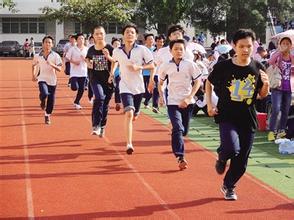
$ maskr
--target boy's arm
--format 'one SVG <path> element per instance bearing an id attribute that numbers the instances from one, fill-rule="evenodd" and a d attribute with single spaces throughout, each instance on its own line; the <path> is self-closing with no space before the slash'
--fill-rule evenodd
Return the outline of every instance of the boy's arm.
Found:
<path id="1" fill-rule="evenodd" d="M 217 109 L 212 104 L 212 91 L 213 87 L 209 80 L 207 78 L 205 86 L 206 99 L 207 107 L 207 111 L 209 116 L 213 116 L 217 114 Z"/>
<path id="2" fill-rule="evenodd" d="M 111 68 L 110 75 L 108 81 L 108 83 L 112 83 L 114 78 L 114 74 L 116 69 L 118 65 L 118 62 L 112 62 L 111 64 Z"/>
<path id="3" fill-rule="evenodd" d="M 192 88 L 191 92 L 179 105 L 180 108 L 186 108 L 191 102 L 191 101 L 194 97 L 199 88 L 200 88 L 201 82 L 200 78 L 196 78 L 198 79 L 194 80 L 194 84 Z"/>
<path id="4" fill-rule="evenodd" d="M 266 97 L 268 95 L 269 91 L 269 81 L 268 76 L 264 71 L 260 70 L 261 78 L 262 83 L 263 81 L 263 85 L 259 92 L 259 95 L 261 99 Z"/>
<path id="5" fill-rule="evenodd" d="M 161 79 L 160 78 L 158 85 L 159 98 L 159 102 L 160 106 L 163 106 L 164 103 L 163 98 L 163 85 L 164 81 Z"/>

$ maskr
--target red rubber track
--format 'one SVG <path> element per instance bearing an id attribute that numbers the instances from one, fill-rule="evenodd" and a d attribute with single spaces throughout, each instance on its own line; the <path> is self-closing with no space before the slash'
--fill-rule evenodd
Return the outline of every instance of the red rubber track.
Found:
<path id="1" fill-rule="evenodd" d="M 174 157 L 171 152 L 169 130 L 164 126 L 148 116 L 142 114 L 134 124 L 134 142 L 135 152 L 131 156 L 125 154 L 125 141 L 123 129 L 124 116 L 113 109 L 110 110 L 105 139 L 90 135 L 91 129 L 91 106 L 88 102 L 85 93 L 82 102 L 83 110 L 75 110 L 72 105 L 74 93 L 66 85 L 68 79 L 63 73 L 59 73 L 59 81 L 56 94 L 56 105 L 52 117 L 52 125 L 44 125 L 44 115 L 39 106 L 37 83 L 31 81 L 31 60 L 0 60 L 0 108 L 1 150 L 0 160 L 1 172 L 1 180 L 0 219 L 139 219 L 278 219 L 294 219 L 294 208 L 293 201 L 252 177 L 248 175 L 243 176 L 237 187 L 238 201 L 224 201 L 220 188 L 223 177 L 216 174 L 214 169 L 215 155 L 198 145 L 186 140 L 186 155 L 189 165 L 188 169 L 184 171 L 179 171 Z"/>

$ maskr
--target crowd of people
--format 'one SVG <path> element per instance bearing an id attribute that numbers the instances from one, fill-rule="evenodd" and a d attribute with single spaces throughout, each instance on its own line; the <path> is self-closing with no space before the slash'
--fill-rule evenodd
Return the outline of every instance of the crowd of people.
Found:
<path id="1" fill-rule="evenodd" d="M 66 46 L 64 52 L 65 73 L 69 76 L 69 87 L 77 93 L 73 103 L 75 109 L 82 109 L 80 101 L 87 87 L 88 93 L 88 98 L 92 105 L 92 134 L 104 138 L 107 122 L 109 104 L 114 92 L 116 111 L 124 111 L 124 130 L 126 142 L 126 153 L 130 155 L 134 153 L 133 138 L 133 122 L 139 118 L 141 104 L 155 113 L 160 114 L 160 106 L 165 105 L 172 128 L 171 135 L 171 148 L 181 171 L 189 167 L 185 154 L 184 138 L 188 133 L 190 120 L 200 100 L 205 103 L 207 115 L 214 117 L 219 126 L 220 138 L 220 146 L 217 151 L 218 156 L 215 166 L 218 175 L 226 172 L 226 164 L 230 159 L 230 164 L 225 176 L 221 189 L 226 200 L 237 200 L 235 189 L 237 183 L 245 172 L 249 155 L 254 139 L 254 135 L 257 128 L 257 121 L 255 105 L 258 99 L 267 98 L 270 88 L 270 84 L 266 69 L 262 63 L 272 65 L 277 64 L 281 70 L 282 77 L 281 84 L 278 88 L 271 88 L 273 109 L 269 135 L 269 140 L 286 136 L 287 117 L 290 109 L 291 93 L 294 89 L 293 57 L 289 52 L 292 45 L 291 39 L 286 37 L 279 41 L 279 47 L 267 62 L 265 52 L 256 42 L 255 34 L 251 30 L 243 29 L 236 32 L 230 45 L 224 38 L 217 42 L 208 55 L 199 42 L 185 40 L 183 27 L 179 25 L 173 25 L 168 29 L 167 38 L 163 35 L 155 36 L 149 33 L 144 35 L 145 40 L 144 45 L 137 44 L 138 30 L 135 24 L 127 24 L 122 31 L 122 40 L 114 37 L 109 45 L 105 39 L 105 29 L 101 26 L 94 27 L 92 34 L 88 41 L 88 45 L 85 45 L 85 35 L 79 34 L 70 36 L 70 41 Z M 49 35 L 43 38 L 43 51 L 33 57 L 33 80 L 38 80 L 40 95 L 40 106 L 45 112 L 45 124 L 51 124 L 51 116 L 54 106 L 57 80 L 56 71 L 60 71 L 63 63 L 61 57 L 52 50 L 53 40 Z M 277 115 L 280 110 L 283 112 L 279 121 Z M 205 98 L 199 99 L 199 93 L 203 94 Z M 198 39 L 203 41 L 203 36 Z"/>

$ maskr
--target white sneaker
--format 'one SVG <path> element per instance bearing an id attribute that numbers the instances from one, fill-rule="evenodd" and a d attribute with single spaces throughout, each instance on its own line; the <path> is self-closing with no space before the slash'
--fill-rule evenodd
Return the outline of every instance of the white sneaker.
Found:
<path id="1" fill-rule="evenodd" d="M 126 153 L 130 155 L 133 153 L 134 149 L 132 145 L 131 144 L 127 144 L 127 148 Z"/>
<path id="2" fill-rule="evenodd" d="M 93 127 L 92 133 L 90 134 L 100 136 L 101 130 L 101 128 L 99 127 Z"/>
<path id="3" fill-rule="evenodd" d="M 77 110 L 81 110 L 82 108 L 82 106 L 78 104 L 74 104 L 74 106 Z"/>

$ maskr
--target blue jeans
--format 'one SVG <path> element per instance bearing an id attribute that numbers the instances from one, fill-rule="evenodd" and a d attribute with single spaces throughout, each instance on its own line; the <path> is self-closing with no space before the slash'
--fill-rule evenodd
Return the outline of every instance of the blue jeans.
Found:
<path id="1" fill-rule="evenodd" d="M 39 93 L 40 91 L 39 97 L 40 101 L 45 100 L 47 98 L 46 108 L 45 111 L 47 114 L 51 114 L 53 110 L 55 101 L 55 96 L 56 86 L 51 86 L 46 83 L 47 82 L 41 81 L 38 83 L 39 87 Z"/>
<path id="2" fill-rule="evenodd" d="M 269 131 L 285 130 L 287 125 L 288 116 L 291 103 L 291 92 L 281 91 L 282 90 L 273 89 L 271 92 L 272 112 L 271 112 L 269 129 L 271 130 Z M 278 124 L 278 117 L 280 111 L 281 113 L 280 121 Z"/>
<path id="3" fill-rule="evenodd" d="M 112 87 L 107 84 L 103 84 L 97 81 L 92 80 L 91 82 L 91 86 L 95 97 L 92 110 L 92 126 L 95 127 L 99 126 L 100 127 L 105 127 L 105 126 L 107 122 L 107 118 L 109 107 L 109 103 L 113 93 L 113 87 Z"/>
<path id="4" fill-rule="evenodd" d="M 180 156 L 184 156 L 184 141 L 183 136 L 186 136 L 188 132 L 190 119 L 192 115 L 193 106 L 192 104 L 185 108 L 180 108 L 176 105 L 167 105 L 168 116 L 169 116 L 172 126 L 171 143 L 173 152 L 176 157 Z"/>
<path id="5" fill-rule="evenodd" d="M 134 95 L 129 93 L 121 93 L 121 98 L 124 109 L 124 113 L 125 112 L 132 110 L 134 111 L 134 116 L 138 115 L 140 112 L 140 107 L 142 100 L 143 96 L 143 92 L 142 94 L 138 94 Z"/>
<path id="6" fill-rule="evenodd" d="M 119 75 L 115 77 L 115 103 L 121 103 L 121 100 L 119 87 L 119 83 L 121 79 Z"/>
<path id="7" fill-rule="evenodd" d="M 150 100 L 151 100 L 152 96 L 152 95 L 153 94 L 149 93 L 148 89 L 149 79 L 150 81 L 150 76 L 143 76 L 145 89 L 144 98 L 145 98 L 144 103 L 144 105 L 148 105 Z"/>
<path id="8" fill-rule="evenodd" d="M 156 76 L 158 75 L 154 76 L 154 82 L 155 82 L 153 91 L 152 98 L 153 104 L 151 105 L 155 108 L 158 108 L 159 97 L 158 84 L 158 76 Z"/>
<path id="9" fill-rule="evenodd" d="M 250 128 L 245 128 L 244 126 L 229 122 L 222 122 L 219 124 L 220 138 L 221 143 L 220 146 L 217 150 L 218 154 L 220 160 L 226 161 L 230 159 L 230 166 L 225 175 L 224 180 L 224 185 L 228 188 L 234 188 L 239 179 L 242 177 L 246 170 L 247 166 L 248 159 L 252 146 L 255 134 Z"/>
<path id="10" fill-rule="evenodd" d="M 74 91 L 78 91 L 74 102 L 76 104 L 80 104 L 80 99 L 82 98 L 85 88 L 86 77 L 71 77 L 70 80 L 71 85 L 71 89 Z"/>

